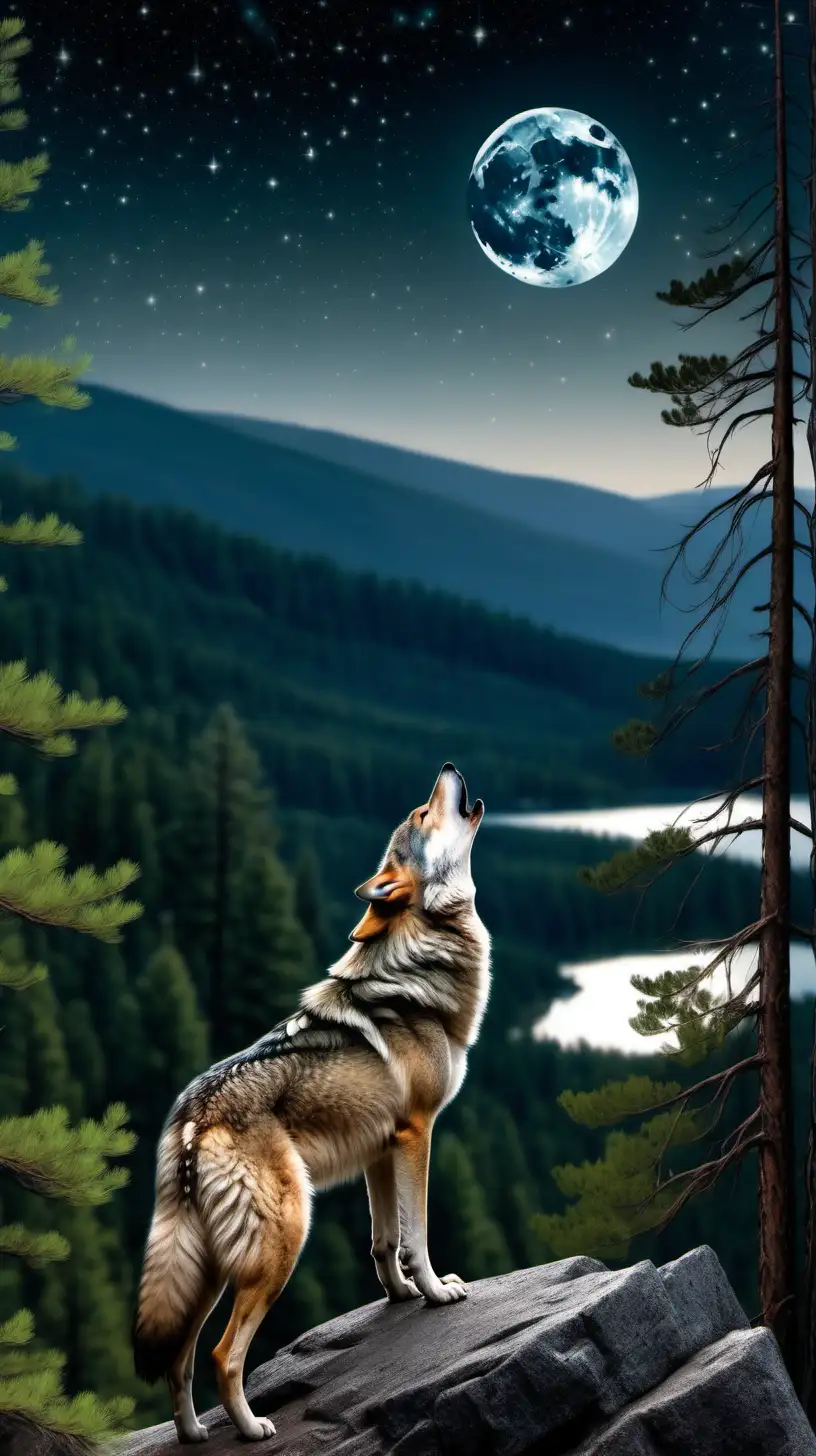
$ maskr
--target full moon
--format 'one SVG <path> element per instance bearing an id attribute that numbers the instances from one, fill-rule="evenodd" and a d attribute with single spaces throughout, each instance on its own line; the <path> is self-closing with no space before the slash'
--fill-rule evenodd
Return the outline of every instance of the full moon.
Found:
<path id="1" fill-rule="evenodd" d="M 558 108 L 537 108 L 512 116 L 487 138 L 474 160 L 468 184 L 467 197 L 473 232 L 483 251 L 494 264 L 521 281 L 540 287 L 567 287 L 585 282 L 609 268 L 620 256 L 633 234 L 638 214 L 638 188 L 632 164 L 620 143 L 606 127 L 581 112 Z"/>

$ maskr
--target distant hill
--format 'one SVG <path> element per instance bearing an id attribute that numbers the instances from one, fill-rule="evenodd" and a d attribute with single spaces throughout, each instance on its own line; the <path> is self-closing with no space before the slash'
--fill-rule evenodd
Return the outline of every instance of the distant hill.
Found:
<path id="1" fill-rule="evenodd" d="M 424 587 L 349 572 L 325 560 L 282 553 L 255 539 L 228 534 L 189 512 L 137 505 L 127 499 L 93 498 L 57 481 L 29 487 L 6 465 L 0 471 L 0 492 L 5 516 L 53 510 L 83 531 L 82 551 L 4 553 L 9 588 L 0 622 L 0 662 L 18 655 L 55 671 L 66 687 L 94 693 L 100 684 L 127 703 L 137 736 L 139 715 L 159 710 L 179 714 L 194 729 L 220 701 L 230 701 L 249 729 L 285 808 L 388 820 L 448 756 L 467 764 L 482 797 L 501 808 L 592 806 L 685 796 L 720 783 L 744 752 L 742 743 L 720 756 L 690 752 L 690 743 L 713 741 L 743 695 L 739 681 L 646 761 L 614 751 L 611 730 L 638 711 L 637 685 L 656 676 L 666 659 L 640 657 L 570 638 Z"/>
<path id="2" fill-rule="evenodd" d="M 700 489 L 644 498 L 647 504 L 687 526 L 699 520 L 703 515 L 728 498 L 740 486 L 732 485 Z M 797 486 L 797 495 L 812 509 L 814 492 L 813 486 Z"/>
<path id="3" fill-rule="evenodd" d="M 343 443 L 348 462 L 325 457 L 345 437 L 320 435 L 320 455 L 305 450 L 314 433 L 286 428 L 288 441 L 263 438 L 260 423 L 208 418 L 92 384 L 93 405 L 81 412 L 49 410 L 35 402 L 15 412 L 14 426 L 21 443 L 17 463 L 41 474 L 74 477 L 93 494 L 117 492 L 139 503 L 184 507 L 230 531 L 251 534 L 278 547 L 327 556 L 345 568 L 423 584 L 515 614 L 567 634 L 637 652 L 672 655 L 690 622 L 675 609 L 689 606 L 691 588 L 678 576 L 669 606 L 659 612 L 660 583 L 668 558 L 664 551 L 681 533 L 680 523 L 647 503 L 563 481 L 511 476 L 357 441 Z M 720 641 L 718 655 L 743 655 L 756 624 L 750 613 L 752 593 L 737 601 Z M 373 473 L 375 461 L 390 475 Z"/>
<path id="4" fill-rule="evenodd" d="M 222 526 L 292 550 L 325 554 L 345 567 L 418 582 L 515 613 L 571 634 L 639 651 L 669 651 L 677 633 L 658 621 L 659 566 L 619 551 L 533 530 L 528 525 L 307 454 L 141 398 L 93 385 L 91 408 L 78 412 L 47 410 L 34 402 L 13 421 L 20 440 L 19 463 L 44 474 L 75 476 L 91 493 L 119 492 L 140 503 L 184 506 Z"/>
<path id="5" fill-rule="evenodd" d="M 207 413 L 200 416 L 244 435 L 295 450 L 321 460 L 366 473 L 389 482 L 449 499 L 517 522 L 545 534 L 552 534 L 645 560 L 666 546 L 666 520 L 656 518 L 650 503 L 599 488 L 547 476 L 516 475 L 330 431 L 224 413 Z"/>

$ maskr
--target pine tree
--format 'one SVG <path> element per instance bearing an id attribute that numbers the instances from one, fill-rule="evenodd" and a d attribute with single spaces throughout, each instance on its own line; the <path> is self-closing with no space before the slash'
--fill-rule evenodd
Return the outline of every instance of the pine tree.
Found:
<path id="1" fill-rule="evenodd" d="M 172 838 L 167 879 L 178 940 L 183 947 L 202 1005 L 207 1007 L 215 1056 L 222 1056 L 255 1039 L 297 1004 L 297 992 L 313 976 L 314 962 L 310 941 L 296 915 L 294 886 L 276 851 L 277 835 L 271 816 L 270 797 L 264 786 L 259 760 L 231 706 L 222 705 L 191 748 L 182 813 Z"/>
<path id="2" fill-rule="evenodd" d="M 319 860 L 312 846 L 306 846 L 299 853 L 294 869 L 295 891 L 295 908 L 298 919 L 309 937 L 320 965 L 325 965 L 333 958 L 331 954 L 331 941 L 325 913 L 325 898 Z"/>
<path id="3" fill-rule="evenodd" d="M 165 908 L 172 910 L 177 938 L 184 949 L 201 1001 L 214 1028 L 220 1024 L 231 895 L 247 852 L 270 836 L 269 798 L 263 786 L 260 765 L 231 706 L 221 705 L 191 747 L 179 818 L 169 844 L 166 881 L 172 895 Z"/>
<path id="4" fill-rule="evenodd" d="M 146 1128 L 154 1139 L 179 1091 L 209 1064 L 207 1025 L 199 1010 L 195 989 L 184 959 L 174 943 L 170 917 L 166 916 L 161 942 L 149 959 L 136 985 L 144 1050 L 142 1067 L 143 1091 L 140 1109 Z"/>
<path id="5" fill-rule="evenodd" d="M 0 1170 L 26 1188 L 79 1205 L 104 1204 L 127 1180 L 126 1170 L 108 1165 L 133 1147 L 122 1105 L 112 1105 L 99 1122 L 87 1120 L 72 1127 L 66 1107 L 56 1105 L 0 1119 Z M 26 848 L 10 847 L 0 856 L 0 912 L 35 926 L 59 926 L 109 942 L 119 940 L 122 927 L 139 915 L 141 906 L 122 897 L 137 876 L 137 866 L 123 860 L 101 874 L 89 867 L 67 870 L 67 850 L 52 841 L 41 841 Z M 62 1389 L 63 1356 L 34 1346 L 33 1316 L 22 1308 L 0 1326 L 0 1423 L 34 1425 L 83 1440 L 104 1437 L 119 1427 L 128 1409 L 127 1401 L 102 1402 L 88 1392 L 69 1399 Z M 84 699 L 77 693 L 65 694 L 47 671 L 30 675 L 23 661 L 0 666 L 0 732 L 52 759 L 75 752 L 75 731 L 120 722 L 125 712 L 118 700 Z M 89 402 L 72 383 L 89 361 L 58 362 L 45 358 L 0 356 L 0 402 L 11 403 L 33 396 L 52 405 L 76 409 Z M 46 1093 L 65 1081 L 67 1066 L 60 1038 L 54 1036 L 50 994 L 38 985 L 47 976 L 43 964 L 27 964 L 14 943 L 7 939 L 0 952 L 0 986 L 11 992 L 36 987 L 41 1011 L 38 1027 L 40 1069 Z M 40 243 L 32 242 L 19 252 L 0 258 L 0 293 L 17 300 L 42 305 L 57 302 L 57 291 L 39 283 L 48 270 Z M 0 23 L 0 131 L 24 127 L 26 114 L 11 105 L 20 96 L 16 63 L 30 48 L 20 19 L 6 19 Z M 19 1223 L 0 1228 L 0 1254 L 17 1256 L 33 1267 L 67 1258 L 68 1246 L 61 1234 L 31 1231 Z M 23 514 L 15 522 L 0 525 L 0 542 L 44 548 L 79 544 L 80 533 L 51 514 L 39 520 Z M 16 164 L 0 163 L 0 210 L 17 211 L 25 208 L 48 164 L 43 155 Z M 0 776 L 0 794 L 13 797 L 17 787 L 11 774 Z M 3 431 L 0 448 L 14 448 L 13 438 Z M 0 327 L 11 320 L 2 314 Z"/>
<path id="6" fill-rule="evenodd" d="M 233 1046 L 247 1045 L 265 1033 L 274 1024 L 297 1008 L 300 990 L 314 978 L 314 957 L 309 939 L 295 913 L 293 881 L 275 852 L 260 846 L 248 854 L 232 895 L 227 946 L 228 962 L 221 1015 Z"/>
<path id="7" fill-rule="evenodd" d="M 745 1020 L 757 1023 L 756 1050 L 688 1088 L 636 1077 L 578 1097 L 565 1093 L 561 1102 L 572 1117 L 591 1126 L 611 1125 L 637 1113 L 657 1113 L 637 1134 L 610 1133 L 602 1162 L 555 1170 L 559 1188 L 578 1202 L 561 1218 L 539 1218 L 537 1228 L 553 1248 L 626 1250 L 630 1238 L 647 1227 L 664 1226 L 693 1196 L 706 1190 L 751 1150 L 756 1150 L 759 1175 L 759 1281 L 763 1320 L 774 1331 L 792 1374 L 796 1363 L 793 1146 L 790 1031 L 789 940 L 798 932 L 790 917 L 790 839 L 792 829 L 811 834 L 790 816 L 794 587 L 793 407 L 795 389 L 807 382 L 793 367 L 795 280 L 791 269 L 784 69 L 780 5 L 774 0 L 775 64 L 773 103 L 775 162 L 770 235 L 743 258 L 740 252 L 690 285 L 675 280 L 660 300 L 707 318 L 738 302 L 755 304 L 748 316 L 761 319 L 754 338 L 736 357 L 680 355 L 679 365 L 652 364 L 649 375 L 633 374 L 630 385 L 672 398 L 661 417 L 668 426 L 703 430 L 709 447 L 710 485 L 729 440 L 741 426 L 770 416 L 770 455 L 746 485 L 715 506 L 683 537 L 672 564 L 688 563 L 688 551 L 714 523 L 727 522 L 725 533 L 692 578 L 710 587 L 705 613 L 686 636 L 673 668 L 642 689 L 644 696 L 667 700 L 677 689 L 677 667 L 686 648 L 709 623 L 715 627 L 712 644 L 688 669 L 684 682 L 700 672 L 714 649 L 725 612 L 743 578 L 759 563 L 770 563 L 768 598 L 757 610 L 768 612 L 767 651 L 676 705 L 659 728 L 636 719 L 615 736 L 622 752 L 647 753 L 700 707 L 744 677 L 752 684 L 731 744 L 745 729 L 761 743 L 761 763 L 725 794 L 726 827 L 708 827 L 721 811 L 717 802 L 699 834 L 674 826 L 652 833 L 643 844 L 585 873 L 586 882 L 603 891 L 646 885 L 700 849 L 755 829 L 762 830 L 760 904 L 752 922 L 717 943 L 707 964 L 632 980 L 642 999 L 632 1024 L 645 1035 L 675 1033 L 680 1062 L 693 1063 L 719 1047 Z M 669 1153 L 714 1132 L 737 1079 L 748 1073 L 758 1077 L 758 1100 L 741 1123 L 727 1133 L 715 1157 L 673 1173 L 665 1171 Z M 741 533 L 747 515 L 771 498 L 771 542 L 744 560 Z M 751 945 L 758 949 L 758 967 L 743 985 L 731 984 L 733 956 Z M 761 815 L 734 825 L 730 820 L 740 795 L 757 788 L 763 793 Z M 725 997 L 715 996 L 709 982 L 720 966 L 726 973 Z M 751 723 L 751 707 L 761 697 L 762 717 Z M 741 207 L 724 227 L 744 220 Z M 771 388 L 771 405 L 756 398 Z"/>

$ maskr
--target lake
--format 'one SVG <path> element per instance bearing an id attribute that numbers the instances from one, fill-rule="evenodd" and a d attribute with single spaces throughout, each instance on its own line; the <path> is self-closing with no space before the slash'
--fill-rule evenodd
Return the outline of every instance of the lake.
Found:
<path id="1" fill-rule="evenodd" d="M 673 953 L 626 955 L 579 963 L 563 963 L 558 969 L 576 985 L 576 994 L 556 1002 L 534 1028 L 534 1036 L 572 1047 L 582 1040 L 594 1046 L 643 1053 L 660 1050 L 664 1037 L 643 1038 L 628 1025 L 630 1016 L 636 1015 L 638 995 L 629 982 L 632 974 L 652 974 L 702 963 L 706 955 L 681 950 Z M 577 833 L 605 838 L 639 840 L 653 830 L 674 824 L 688 827 L 693 834 L 720 827 L 726 818 L 722 812 L 702 827 L 698 820 L 720 806 L 714 799 L 707 805 L 690 807 L 670 804 L 573 811 L 488 814 L 484 824 L 527 831 Z M 816 993 L 816 965 L 811 947 L 798 943 L 791 947 L 791 995 L 801 997 Z M 761 852 L 760 831 L 747 831 L 717 847 L 716 854 L 759 865 Z M 732 813 L 731 825 L 758 817 L 762 805 L 759 796 L 744 795 Z M 808 871 L 810 846 L 803 835 L 792 834 L 792 866 L 799 871 Z M 735 987 L 746 979 L 756 961 L 756 947 L 735 958 L 731 980 Z M 806 825 L 810 821 L 807 797 L 794 796 L 791 801 L 791 815 Z M 717 992 L 724 990 L 724 973 L 718 972 L 710 983 Z"/>

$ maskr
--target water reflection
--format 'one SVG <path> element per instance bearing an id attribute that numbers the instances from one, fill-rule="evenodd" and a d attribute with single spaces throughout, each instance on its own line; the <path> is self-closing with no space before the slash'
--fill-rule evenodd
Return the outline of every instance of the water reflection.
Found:
<path id="1" fill-rule="evenodd" d="M 713 957 L 713 951 L 705 955 L 681 950 L 676 952 L 640 955 L 627 955 L 589 962 L 562 964 L 561 973 L 577 984 L 576 993 L 568 998 L 556 1001 L 547 1014 L 536 1023 L 532 1033 L 538 1039 L 554 1040 L 566 1047 L 584 1041 L 593 1046 L 643 1054 L 658 1053 L 667 1039 L 661 1036 L 643 1037 L 628 1025 L 629 1018 L 637 1013 L 638 994 L 630 984 L 631 975 L 654 975 L 662 971 L 700 964 Z M 794 997 L 803 997 L 816 991 L 816 966 L 813 953 L 809 946 L 798 943 L 791 947 L 791 992 Z M 756 947 L 734 958 L 732 985 L 735 989 L 744 982 L 756 962 Z M 725 989 L 724 972 L 719 967 L 708 984 L 720 995 Z"/>
<path id="2" fill-rule="evenodd" d="M 557 1002 L 534 1027 L 535 1038 L 556 1040 L 565 1047 L 585 1041 L 594 1047 L 642 1053 L 659 1052 L 665 1037 L 644 1038 L 629 1026 L 629 1018 L 637 1013 L 638 994 L 630 984 L 632 974 L 652 974 L 702 963 L 714 953 L 678 952 L 626 955 L 588 962 L 563 964 L 559 970 L 577 985 L 575 994 Z M 653 830 L 674 824 L 688 826 L 693 834 L 701 834 L 726 823 L 722 811 L 708 823 L 700 824 L 701 817 L 719 809 L 723 800 L 714 800 L 703 806 L 663 805 L 629 806 L 610 809 L 496 814 L 488 815 L 485 822 L 498 827 L 578 833 L 637 841 Z M 816 993 L 816 966 L 811 948 L 798 943 L 791 947 L 791 990 L 794 998 Z M 716 854 L 758 866 L 761 858 L 761 832 L 748 831 L 717 846 Z M 759 795 L 744 795 L 732 812 L 731 825 L 759 817 L 761 806 Z M 735 956 L 732 968 L 732 986 L 742 985 L 756 962 L 756 947 Z M 792 834 L 791 862 L 795 870 L 808 871 L 810 843 L 803 835 Z M 791 799 L 791 816 L 805 824 L 809 823 L 808 799 L 797 796 Z M 725 973 L 719 968 L 709 984 L 719 995 L 725 990 Z"/>
<path id="3" fill-rule="evenodd" d="M 603 837 L 642 839 L 651 831 L 673 825 L 687 825 L 693 834 L 702 834 L 724 825 L 726 817 L 722 811 L 705 824 L 700 823 L 701 818 L 712 814 L 724 801 L 715 799 L 704 805 L 686 806 L 678 804 L 618 807 L 609 809 L 488 814 L 485 825 L 535 830 L 575 832 Z M 721 844 L 714 852 L 745 862 L 759 864 L 761 855 L 760 831 L 746 832 Z M 762 803 L 758 795 L 743 795 L 732 812 L 731 826 L 759 817 Z M 792 836 L 791 862 L 794 868 L 808 870 L 810 841 L 795 832 Z M 794 796 L 791 801 L 791 816 L 805 824 L 809 824 L 809 807 L 806 797 Z"/>

